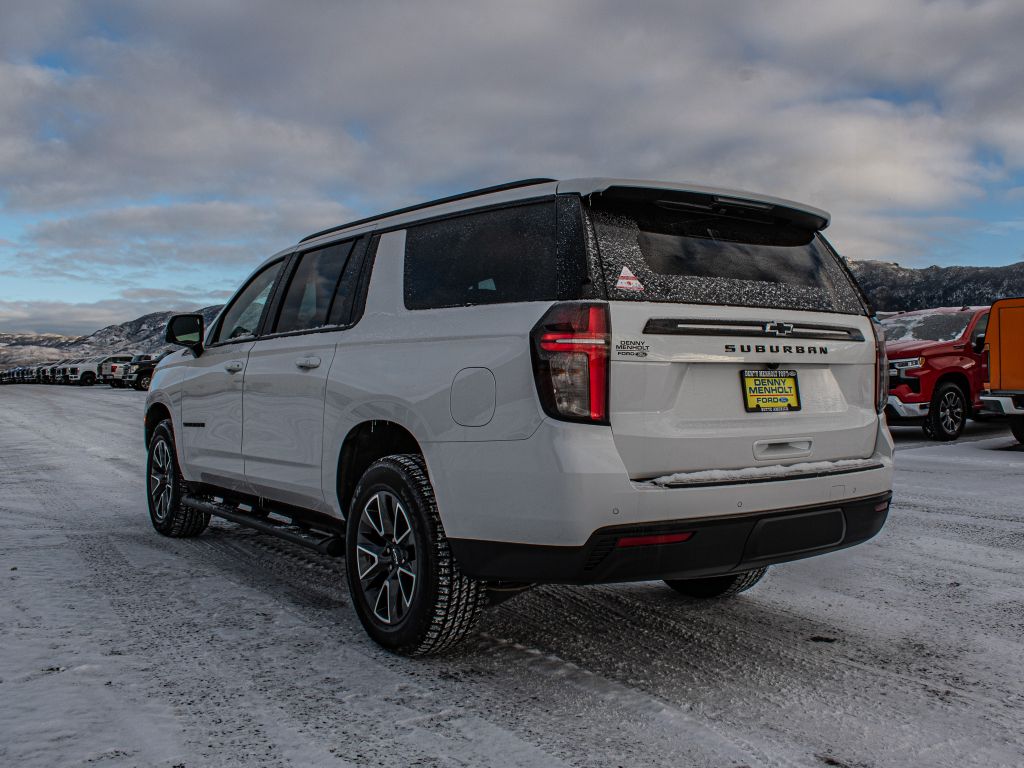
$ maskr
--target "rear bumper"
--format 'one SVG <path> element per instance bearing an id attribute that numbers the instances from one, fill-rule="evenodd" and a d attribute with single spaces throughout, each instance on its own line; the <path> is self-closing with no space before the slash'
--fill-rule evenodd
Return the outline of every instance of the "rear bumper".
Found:
<path id="1" fill-rule="evenodd" d="M 873 467 L 848 473 L 779 478 L 765 483 L 732 478 L 721 484 L 681 487 L 663 487 L 650 482 L 631 481 L 609 428 L 544 421 L 533 436 L 524 440 L 424 443 L 424 455 L 448 539 L 573 548 L 584 547 L 597 531 L 620 526 L 646 526 L 678 521 L 699 522 L 823 506 L 842 506 L 853 500 L 891 492 L 893 475 L 893 444 L 883 419 L 879 416 L 876 443 L 869 457 Z M 713 467 L 714 455 L 706 455 L 708 465 Z M 697 440 L 692 450 L 702 449 Z"/>
<path id="2" fill-rule="evenodd" d="M 466 574 L 481 579 L 541 583 L 584 583 L 696 578 L 734 573 L 831 552 L 864 542 L 877 534 L 886 520 L 892 494 L 888 492 L 843 502 L 714 519 L 673 521 L 643 525 L 610 526 L 596 531 L 582 547 L 559 547 L 451 538 L 450 545 L 460 567 Z M 685 542 L 639 546 L 620 546 L 621 539 L 684 532 L 692 534 Z"/>

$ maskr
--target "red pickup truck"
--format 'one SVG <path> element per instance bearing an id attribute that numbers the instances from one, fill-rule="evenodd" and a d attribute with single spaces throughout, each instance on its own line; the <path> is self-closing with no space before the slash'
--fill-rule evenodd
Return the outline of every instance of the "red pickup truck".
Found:
<path id="1" fill-rule="evenodd" d="M 983 409 L 980 397 L 987 379 L 987 363 L 983 354 L 984 335 L 989 315 L 989 306 L 928 309 L 901 313 L 881 320 L 885 333 L 889 372 L 889 387 L 886 411 L 889 424 L 921 424 L 926 434 L 933 439 L 946 441 L 958 439 L 968 419 Z"/>

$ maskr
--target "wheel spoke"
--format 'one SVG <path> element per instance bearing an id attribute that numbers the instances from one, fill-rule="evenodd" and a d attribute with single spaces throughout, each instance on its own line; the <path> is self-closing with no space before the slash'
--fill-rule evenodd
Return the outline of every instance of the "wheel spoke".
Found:
<path id="1" fill-rule="evenodd" d="M 377 534 L 382 538 L 386 538 L 384 528 L 382 521 L 381 502 L 381 494 L 379 493 L 372 497 L 365 507 L 363 516 Z"/>
<path id="2" fill-rule="evenodd" d="M 397 500 L 394 495 L 383 491 L 379 496 L 381 497 L 381 509 L 382 535 L 387 539 L 394 540 L 396 517 L 396 510 L 399 506 Z"/>
<path id="3" fill-rule="evenodd" d="M 397 568 L 396 579 L 404 604 L 404 608 L 408 608 L 411 604 L 415 589 L 416 581 L 416 575 L 414 571 L 405 566 Z"/>
<path id="4" fill-rule="evenodd" d="M 391 603 L 390 598 L 390 581 L 386 578 L 381 585 L 373 609 L 374 615 L 383 622 L 387 624 L 391 624 L 391 618 L 390 607 Z"/>
<path id="5" fill-rule="evenodd" d="M 401 619 L 405 612 L 406 606 L 402 604 L 402 598 L 400 586 L 396 574 L 392 573 L 387 582 L 389 584 L 388 594 L 389 614 L 394 622 Z"/>
<path id="6" fill-rule="evenodd" d="M 357 544 L 356 548 L 358 575 L 360 580 L 365 580 L 380 564 L 381 557 L 380 550 L 374 551 L 369 544 Z"/>
<path id="7" fill-rule="evenodd" d="M 400 544 L 404 543 L 406 539 L 410 537 L 412 530 L 411 524 L 408 515 L 402 505 L 397 505 L 394 529 L 394 539 L 395 543 Z"/>

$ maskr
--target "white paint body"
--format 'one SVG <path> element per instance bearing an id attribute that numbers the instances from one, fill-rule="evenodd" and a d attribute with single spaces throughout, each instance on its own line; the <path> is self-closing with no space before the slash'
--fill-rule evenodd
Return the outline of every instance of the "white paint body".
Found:
<path id="1" fill-rule="evenodd" d="M 892 488 L 892 440 L 874 402 L 875 361 L 870 318 L 863 316 L 734 307 L 610 301 L 613 350 L 619 340 L 644 339 L 651 349 L 644 360 L 613 353 L 610 377 L 610 426 L 567 423 L 546 416 L 539 401 L 531 361 L 529 333 L 553 302 L 529 302 L 423 310 L 406 310 L 403 299 L 405 230 L 396 228 L 425 216 L 421 213 L 394 217 L 321 238 L 316 244 L 382 229 L 363 314 L 353 327 L 211 345 L 197 359 L 187 350 L 167 356 L 155 370 L 146 408 L 161 402 L 172 415 L 183 476 L 344 518 L 337 492 L 340 450 L 351 430 L 369 421 L 390 421 L 407 429 L 422 448 L 448 537 L 549 545 L 581 546 L 596 529 L 612 525 L 722 516 L 814 505 L 886 492 Z M 743 408 L 738 370 L 767 362 L 765 354 L 725 352 L 726 338 L 711 336 L 644 336 L 646 319 L 678 317 L 821 323 L 857 329 L 866 341 L 828 342 L 828 357 L 773 353 L 770 361 L 798 371 L 803 407 L 798 413 L 747 413 Z M 691 488 L 666 488 L 644 481 L 671 473 L 871 458 L 876 468 L 837 476 Z M 537 187 L 432 207 L 430 216 L 538 195 Z M 585 192 L 593 186 L 585 180 L 558 184 L 557 191 Z M 300 367 L 297 361 L 319 357 L 318 367 Z M 554 194 L 554 182 L 540 191 Z"/>

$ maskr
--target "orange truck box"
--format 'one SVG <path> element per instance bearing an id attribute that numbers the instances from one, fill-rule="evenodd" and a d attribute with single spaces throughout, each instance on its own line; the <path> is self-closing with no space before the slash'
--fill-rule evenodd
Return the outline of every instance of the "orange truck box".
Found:
<path id="1" fill-rule="evenodd" d="M 1024 394 L 1024 298 L 997 300 L 992 306 L 985 341 L 989 351 L 989 389 L 994 392 L 1010 392 Z"/>
<path id="2" fill-rule="evenodd" d="M 987 391 L 982 393 L 981 400 L 985 411 L 1006 415 L 1014 437 L 1024 445 L 1024 298 L 997 300 L 991 307 L 989 322 L 985 337 L 985 345 L 989 358 L 989 381 L 986 385 Z"/>

